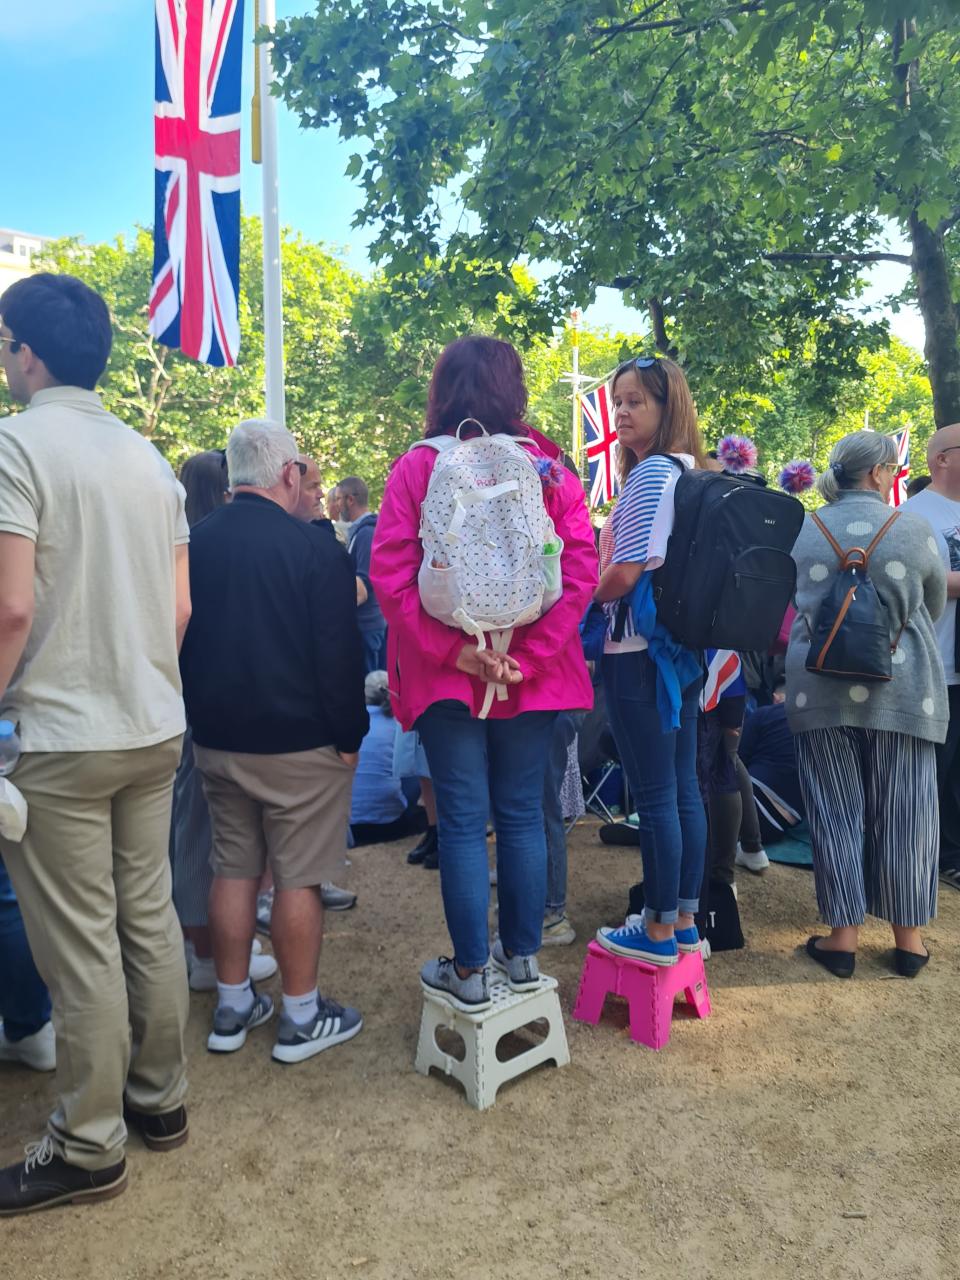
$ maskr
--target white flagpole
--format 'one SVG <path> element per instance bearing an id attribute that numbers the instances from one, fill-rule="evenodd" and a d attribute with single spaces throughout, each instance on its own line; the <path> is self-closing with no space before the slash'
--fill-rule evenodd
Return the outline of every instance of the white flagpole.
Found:
<path id="1" fill-rule="evenodd" d="M 262 152 L 263 210 L 263 270 L 264 292 L 263 303 L 266 415 L 270 419 L 285 426 L 284 359 L 282 301 L 281 244 L 278 202 L 277 127 L 276 100 L 270 90 L 274 79 L 269 44 L 256 45 L 259 75 L 258 89 L 261 145 Z M 255 6 L 255 24 L 261 24 L 273 32 L 276 22 L 276 0 L 260 0 Z"/>

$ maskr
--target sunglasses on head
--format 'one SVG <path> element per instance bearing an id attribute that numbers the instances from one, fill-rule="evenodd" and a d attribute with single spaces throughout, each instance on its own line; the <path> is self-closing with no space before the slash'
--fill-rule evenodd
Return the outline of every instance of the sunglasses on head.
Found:
<path id="1" fill-rule="evenodd" d="M 633 362 L 634 366 L 639 369 L 648 369 L 660 363 L 660 356 L 651 356 L 649 357 L 638 357 Z"/>

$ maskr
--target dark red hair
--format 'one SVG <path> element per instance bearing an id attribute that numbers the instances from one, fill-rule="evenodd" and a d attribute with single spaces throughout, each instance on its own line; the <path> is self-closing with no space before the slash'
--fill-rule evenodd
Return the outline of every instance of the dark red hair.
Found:
<path id="1" fill-rule="evenodd" d="M 520 356 L 510 343 L 485 336 L 468 336 L 450 343 L 438 358 L 431 378 L 426 415 L 425 437 L 429 438 L 456 429 L 465 418 L 476 418 L 490 433 L 525 434 L 523 419 L 527 403 L 527 394 Z"/>

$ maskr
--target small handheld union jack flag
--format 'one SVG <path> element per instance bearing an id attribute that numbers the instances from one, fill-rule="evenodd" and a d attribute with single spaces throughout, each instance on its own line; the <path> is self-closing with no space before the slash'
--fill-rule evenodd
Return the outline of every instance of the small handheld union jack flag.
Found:
<path id="1" fill-rule="evenodd" d="M 234 365 L 239 351 L 240 124 L 243 0 L 155 0 L 156 28 L 154 271 L 149 310 L 149 331 L 166 345 L 181 348 L 186 355 L 212 365 Z"/>
<path id="2" fill-rule="evenodd" d="M 589 482 L 590 486 L 589 507 L 593 509 L 613 500 L 618 491 L 617 462 L 619 445 L 614 425 L 608 384 L 604 383 L 593 391 L 581 396 L 581 414 L 589 471 Z"/>
<path id="3" fill-rule="evenodd" d="M 897 447 L 898 462 L 900 469 L 892 487 L 889 501 L 891 506 L 898 507 L 907 500 L 907 488 L 910 478 L 910 428 L 906 427 L 901 431 L 892 433 Z"/>

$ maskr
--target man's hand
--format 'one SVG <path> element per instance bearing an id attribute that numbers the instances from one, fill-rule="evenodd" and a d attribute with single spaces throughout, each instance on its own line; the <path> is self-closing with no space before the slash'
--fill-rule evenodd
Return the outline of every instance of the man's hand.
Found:
<path id="1" fill-rule="evenodd" d="M 509 655 L 486 649 L 481 650 L 469 643 L 464 645 L 457 659 L 456 667 L 460 671 L 488 682 L 510 685 L 520 683 L 524 678 L 516 660 Z"/>
<path id="2" fill-rule="evenodd" d="M 343 762 L 352 768 L 356 768 L 359 757 L 359 752 L 354 752 L 346 753 L 338 751 L 338 755 Z"/>

